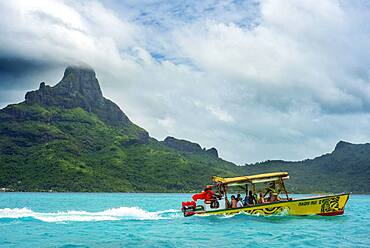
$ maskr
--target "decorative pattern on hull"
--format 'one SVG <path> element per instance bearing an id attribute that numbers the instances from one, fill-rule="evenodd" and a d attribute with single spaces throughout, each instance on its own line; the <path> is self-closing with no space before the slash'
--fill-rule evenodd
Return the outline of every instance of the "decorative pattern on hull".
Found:
<path id="1" fill-rule="evenodd" d="M 245 213 L 252 214 L 258 214 L 267 215 L 276 214 L 282 212 L 284 209 L 284 207 L 280 206 L 275 206 L 277 207 L 272 207 L 260 208 L 248 210 L 244 210 Z"/>
<path id="2" fill-rule="evenodd" d="M 334 197 L 328 198 L 322 200 L 321 204 L 321 213 L 325 213 L 336 212 L 343 210 L 343 208 L 340 208 L 339 205 L 339 196 Z"/>

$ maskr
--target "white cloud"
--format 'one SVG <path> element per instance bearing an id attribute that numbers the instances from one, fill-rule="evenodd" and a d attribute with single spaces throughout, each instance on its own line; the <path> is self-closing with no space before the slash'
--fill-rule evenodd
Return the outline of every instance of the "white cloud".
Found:
<path id="1" fill-rule="evenodd" d="M 234 118 L 228 113 L 225 111 L 224 111 L 218 107 L 211 106 L 207 106 L 206 109 L 208 110 L 221 121 L 228 122 L 234 122 Z"/>
<path id="2" fill-rule="evenodd" d="M 357 5 L 348 1 L 246 1 L 239 4 L 234 2 L 195 1 L 192 5 L 176 2 L 159 1 L 153 3 L 81 1 L 1 1 L 0 10 L 4 20 L 0 24 L 0 55 L 47 61 L 61 65 L 82 60 L 95 68 L 105 95 L 119 104 L 132 120 L 145 128 L 155 137 L 161 139 L 168 135 L 191 140 L 208 147 L 215 146 L 223 157 L 239 163 L 270 159 L 302 159 L 315 156 L 330 151 L 338 140 L 343 139 L 354 142 L 365 142 L 370 140 L 367 130 L 370 124 L 370 28 L 364 24 L 370 21 L 370 7 L 362 3 Z M 57 81 L 60 75 L 47 79 Z"/>
<path id="3" fill-rule="evenodd" d="M 128 66 L 133 64 L 129 61 L 123 59 L 119 47 L 134 44 L 135 34 L 135 29 L 134 25 L 121 20 L 99 3 L 94 1 L 77 3 L 71 2 L 75 5 L 69 5 L 65 2 L 52 0 L 48 1 L 14 1 L 2 2 L 0 5 L 1 10 L 6 13 L 6 18 L 0 25 L 3 34 L 0 39 L 2 50 L 11 52 L 15 55 L 31 58 L 62 63 L 68 63 L 80 61 L 85 61 L 89 63 L 93 66 L 100 66 L 104 62 L 107 66 L 112 65 L 119 65 Z"/>

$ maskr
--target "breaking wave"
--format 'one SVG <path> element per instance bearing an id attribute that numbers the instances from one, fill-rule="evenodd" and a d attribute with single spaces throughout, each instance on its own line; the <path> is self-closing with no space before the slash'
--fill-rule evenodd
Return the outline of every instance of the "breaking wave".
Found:
<path id="1" fill-rule="evenodd" d="M 181 216 L 179 210 L 172 209 L 160 211 L 152 212 L 147 211 L 137 207 L 121 207 L 117 208 L 113 208 L 109 209 L 99 212 L 77 211 L 73 211 L 51 212 L 49 213 L 35 212 L 30 209 L 26 208 L 14 208 L 12 209 L 8 208 L 0 209 L 0 219 L 12 219 L 31 218 L 46 222 L 56 222 L 79 221 L 103 221 L 126 220 L 152 220 L 169 219 Z"/>

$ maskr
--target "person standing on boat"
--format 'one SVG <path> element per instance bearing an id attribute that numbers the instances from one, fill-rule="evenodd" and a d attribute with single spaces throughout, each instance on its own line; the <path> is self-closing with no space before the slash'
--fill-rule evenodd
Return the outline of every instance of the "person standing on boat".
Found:
<path id="1" fill-rule="evenodd" d="M 204 190 L 206 194 L 205 199 L 205 201 L 212 201 L 214 198 L 215 194 L 212 190 L 212 186 L 206 186 L 208 187 L 204 189 L 206 190 Z"/>

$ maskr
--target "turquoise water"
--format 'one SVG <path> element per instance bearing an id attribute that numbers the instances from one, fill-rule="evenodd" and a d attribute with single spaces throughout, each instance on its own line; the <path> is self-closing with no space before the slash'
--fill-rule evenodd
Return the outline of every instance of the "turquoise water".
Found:
<path id="1" fill-rule="evenodd" d="M 266 217 L 241 214 L 229 217 L 220 216 L 194 217 L 185 218 L 179 210 L 182 201 L 191 199 L 189 194 L 128 194 L 88 193 L 0 193 L 0 247 L 293 247 L 370 247 L 370 196 L 358 195 L 351 195 L 344 215 L 331 217 L 315 216 L 296 217 L 290 216 L 274 216 Z"/>

